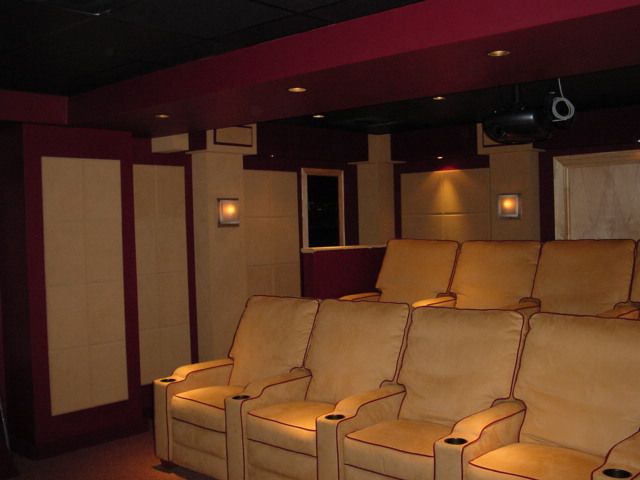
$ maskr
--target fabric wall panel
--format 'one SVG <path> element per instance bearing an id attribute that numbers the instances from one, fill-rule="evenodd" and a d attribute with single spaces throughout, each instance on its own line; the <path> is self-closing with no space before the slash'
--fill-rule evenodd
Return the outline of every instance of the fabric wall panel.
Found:
<path id="1" fill-rule="evenodd" d="M 156 378 L 170 374 L 175 368 L 191 361 L 191 347 L 190 340 L 185 191 L 185 174 L 183 166 L 157 165 L 134 165 L 134 194 L 136 237 L 136 258 L 138 281 L 138 301 L 141 384 L 147 384 Z"/>
<path id="2" fill-rule="evenodd" d="M 52 416 L 128 399 L 125 332 L 120 161 L 114 160 L 42 157 L 42 174 L 45 266 L 51 407 Z"/>

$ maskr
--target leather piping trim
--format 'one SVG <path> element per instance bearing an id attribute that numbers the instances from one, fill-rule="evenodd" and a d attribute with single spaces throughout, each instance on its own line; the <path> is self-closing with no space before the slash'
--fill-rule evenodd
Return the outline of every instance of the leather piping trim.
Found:
<path id="1" fill-rule="evenodd" d="M 302 455 L 312 458 L 317 458 L 317 456 L 315 455 L 310 454 L 283 447 L 265 442 L 258 440 L 252 439 L 248 439 L 249 442 L 252 442 L 261 444 L 270 447 Z"/>
<path id="2" fill-rule="evenodd" d="M 225 431 L 221 431 L 213 428 L 207 427 L 190 422 L 176 417 L 172 417 L 173 420 L 182 423 L 201 429 L 225 435 L 226 433 Z"/>
<path id="3" fill-rule="evenodd" d="M 392 476 L 384 474 L 368 469 L 350 464 L 345 463 L 345 466 L 349 466 L 349 467 L 375 474 L 383 477 L 388 478 L 395 480 L 404 480 L 401 478 Z"/>
<path id="4" fill-rule="evenodd" d="M 208 407 L 223 411 L 225 411 L 225 407 L 220 407 L 216 405 L 211 404 L 198 400 L 197 400 L 190 398 L 181 396 L 181 394 L 177 394 L 173 397 L 179 398 L 183 400 L 190 401 Z"/>

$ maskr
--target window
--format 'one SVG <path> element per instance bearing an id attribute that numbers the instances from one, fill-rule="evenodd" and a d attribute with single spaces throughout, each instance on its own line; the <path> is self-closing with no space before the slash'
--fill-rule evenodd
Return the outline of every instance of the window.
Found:
<path id="1" fill-rule="evenodd" d="M 343 175 L 343 170 L 302 169 L 301 182 L 302 180 L 302 189 L 303 247 L 337 246 L 345 244 L 344 229 L 344 211 L 343 200 L 344 196 Z"/>

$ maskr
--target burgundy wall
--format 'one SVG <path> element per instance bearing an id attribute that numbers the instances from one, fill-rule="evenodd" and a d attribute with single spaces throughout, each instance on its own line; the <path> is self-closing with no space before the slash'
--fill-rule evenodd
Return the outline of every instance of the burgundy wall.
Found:
<path id="1" fill-rule="evenodd" d="M 8 412 L 14 448 L 33 456 L 45 455 L 119 435 L 143 430 L 145 426 L 140 403 L 140 391 L 137 307 L 137 290 L 133 212 L 132 139 L 130 133 L 46 126 L 24 125 L 10 130 L 11 138 L 2 143 L 21 143 L 21 148 L 3 162 L 3 194 L 2 223 L 8 234 L 2 236 L 3 317 L 5 322 L 5 345 L 7 352 Z M 119 159 L 121 163 L 122 187 L 123 257 L 126 326 L 125 324 L 129 400 L 62 415 L 51 416 L 49 381 L 44 262 L 41 165 L 41 156 L 52 156 Z"/>
<path id="2" fill-rule="evenodd" d="M 302 253 L 303 277 L 303 296 L 318 298 L 335 298 L 348 294 L 375 291 L 375 285 L 378 273 L 380 269 L 386 248 L 381 247 L 332 250 L 322 250 L 311 253 Z"/>

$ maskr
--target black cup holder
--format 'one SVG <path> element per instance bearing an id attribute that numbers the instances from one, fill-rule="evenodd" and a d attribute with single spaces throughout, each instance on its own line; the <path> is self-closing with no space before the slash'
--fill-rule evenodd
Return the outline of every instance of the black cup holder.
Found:
<path id="1" fill-rule="evenodd" d="M 236 395 L 231 398 L 234 400 L 244 400 L 250 398 L 250 396 L 249 395 L 241 394 L 240 395 Z"/>
<path id="2" fill-rule="evenodd" d="M 462 445 L 467 443 L 468 441 L 467 439 L 459 437 L 449 437 L 444 440 L 445 443 L 453 445 Z"/>
<path id="3" fill-rule="evenodd" d="M 609 477 L 614 478 L 627 478 L 631 477 L 631 472 L 621 469 L 609 468 L 604 470 L 603 469 L 603 474 Z"/>
<path id="4" fill-rule="evenodd" d="M 330 414 L 325 416 L 325 418 L 329 420 L 340 420 L 345 418 L 345 415 L 341 414 Z"/>
<path id="5" fill-rule="evenodd" d="M 165 378 L 160 380 L 160 382 L 164 383 L 169 383 L 174 382 L 177 380 L 173 378 Z"/>

